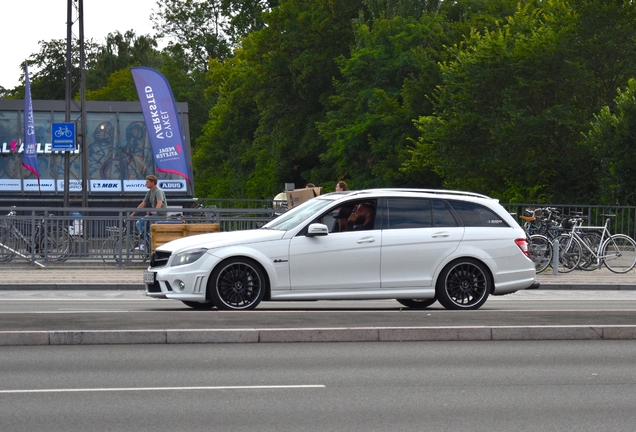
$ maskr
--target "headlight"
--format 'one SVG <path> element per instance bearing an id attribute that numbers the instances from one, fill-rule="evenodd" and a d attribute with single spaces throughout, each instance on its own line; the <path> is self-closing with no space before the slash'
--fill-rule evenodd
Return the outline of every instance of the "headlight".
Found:
<path id="1" fill-rule="evenodd" d="M 207 249 L 205 248 L 198 248 L 184 251 L 178 254 L 172 259 L 171 266 L 177 266 L 189 264 L 196 262 L 199 259 L 206 253 Z"/>

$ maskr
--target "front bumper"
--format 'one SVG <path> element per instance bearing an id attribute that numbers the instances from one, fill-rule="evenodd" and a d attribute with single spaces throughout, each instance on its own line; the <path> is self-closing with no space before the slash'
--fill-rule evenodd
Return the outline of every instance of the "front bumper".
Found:
<path id="1" fill-rule="evenodd" d="M 187 266 L 149 268 L 145 275 L 154 274 L 153 282 L 151 283 L 144 278 L 146 289 L 146 295 L 153 298 L 164 299 L 172 299 L 185 301 L 202 302 L 206 300 L 206 295 L 209 272 L 199 266 L 191 265 Z"/>

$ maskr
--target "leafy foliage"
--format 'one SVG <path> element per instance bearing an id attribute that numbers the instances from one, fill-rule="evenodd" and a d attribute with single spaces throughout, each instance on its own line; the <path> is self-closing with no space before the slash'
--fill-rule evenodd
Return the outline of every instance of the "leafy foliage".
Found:
<path id="1" fill-rule="evenodd" d="M 259 198 L 275 196 L 289 181 L 301 186 L 311 181 L 328 189 L 343 179 L 353 188 L 394 186 L 455 188 L 486 193 L 508 202 L 546 202 L 636 204 L 633 168 L 636 158 L 634 139 L 636 56 L 636 3 L 624 0 L 338 0 L 158 0 L 153 19 L 157 35 L 136 36 L 133 31 L 109 33 L 104 44 L 87 41 L 88 99 L 133 100 L 137 98 L 128 68 L 134 64 L 158 68 L 168 77 L 177 100 L 188 102 L 197 194 L 204 196 Z M 61 39 L 40 43 L 41 51 L 29 57 L 33 98 L 64 99 L 67 45 Z M 24 86 L 0 90 L 0 98 L 22 98 Z M 73 58 L 73 95 L 78 94 L 77 58 Z M 161 52 L 156 48 L 159 40 L 167 41 Z"/>

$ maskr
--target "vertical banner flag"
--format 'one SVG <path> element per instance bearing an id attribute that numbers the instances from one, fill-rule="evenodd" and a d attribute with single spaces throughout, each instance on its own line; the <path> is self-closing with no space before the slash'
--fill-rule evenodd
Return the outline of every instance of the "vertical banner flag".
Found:
<path id="1" fill-rule="evenodd" d="M 29 77 L 28 72 L 28 65 L 25 60 L 25 86 L 24 107 L 24 111 L 23 115 L 24 119 L 24 149 L 22 155 L 22 165 L 37 176 L 39 186 L 40 182 L 40 177 L 38 169 L 37 148 L 32 102 Z"/>
<path id="2" fill-rule="evenodd" d="M 157 172 L 176 174 L 185 178 L 190 183 L 189 172 L 186 159 L 180 120 L 170 85 L 164 75 L 154 69 L 146 67 L 132 67 L 131 71 L 140 101 L 145 122 L 153 152 Z"/>

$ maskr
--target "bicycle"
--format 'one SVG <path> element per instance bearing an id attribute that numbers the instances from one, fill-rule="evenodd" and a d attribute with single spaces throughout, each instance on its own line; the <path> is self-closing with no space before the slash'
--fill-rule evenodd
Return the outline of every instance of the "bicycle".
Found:
<path id="1" fill-rule="evenodd" d="M 48 261 L 54 261 L 63 262 L 68 259 L 72 250 L 73 238 L 65 227 L 58 224 L 54 224 L 52 220 L 47 220 L 42 216 L 33 222 L 31 232 L 25 233 L 19 227 L 19 220 L 14 219 L 17 215 L 16 211 L 11 211 L 6 215 L 10 217 L 2 221 L 0 228 L 0 262 L 9 262 L 17 255 L 27 259 L 29 255 L 36 254 L 40 257 Z"/>
<path id="2" fill-rule="evenodd" d="M 636 267 L 636 242 L 631 237 L 621 234 L 611 234 L 608 227 L 611 219 L 616 216 L 613 214 L 601 214 L 606 219 L 604 226 L 582 226 L 583 218 L 577 218 L 571 219 L 572 227 L 570 231 L 557 238 L 566 244 L 566 250 L 571 253 L 572 266 L 576 260 L 576 266 L 591 270 L 597 269 L 604 265 L 611 271 L 615 273 L 626 273 Z M 579 252 L 578 257 L 574 257 L 574 251 L 578 248 Z M 586 236 L 584 231 L 588 231 L 591 235 Z M 583 264 L 580 263 L 583 256 L 585 256 Z M 571 244 L 575 246 L 570 249 Z"/>
<path id="3" fill-rule="evenodd" d="M 145 262 L 149 260 L 150 256 L 150 246 L 145 236 L 138 232 L 129 235 L 127 227 L 120 228 L 114 226 L 112 227 L 107 227 L 106 231 L 109 235 L 102 244 L 101 249 L 101 257 L 104 262 L 109 262 L 113 260 L 118 263 L 127 262 Z"/>

